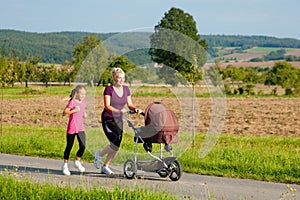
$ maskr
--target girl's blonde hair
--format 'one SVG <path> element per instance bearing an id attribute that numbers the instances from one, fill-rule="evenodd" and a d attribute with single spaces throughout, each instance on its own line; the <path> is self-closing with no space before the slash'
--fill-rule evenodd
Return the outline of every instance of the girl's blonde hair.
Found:
<path id="1" fill-rule="evenodd" d="M 125 73 L 121 68 L 115 67 L 111 70 L 111 74 L 113 78 L 118 74 L 121 73 L 121 74 L 125 74 Z"/>
<path id="2" fill-rule="evenodd" d="M 69 101 L 70 101 L 75 98 L 75 96 L 79 91 L 79 90 L 83 89 L 86 90 L 85 86 L 83 85 L 77 85 L 71 92 L 71 93 L 69 97 Z"/>

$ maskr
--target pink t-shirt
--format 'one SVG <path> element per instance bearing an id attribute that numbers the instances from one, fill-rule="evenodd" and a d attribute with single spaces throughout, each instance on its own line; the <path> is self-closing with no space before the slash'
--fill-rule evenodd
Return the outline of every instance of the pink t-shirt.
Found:
<path id="1" fill-rule="evenodd" d="M 81 107 L 80 108 L 80 111 L 74 113 L 69 116 L 68 126 L 67 129 L 67 133 L 70 134 L 74 134 L 79 132 L 84 131 L 84 118 L 86 103 L 86 101 L 84 100 L 80 103 L 77 101 L 72 99 L 67 105 L 68 108 L 73 109 L 77 106 Z"/>

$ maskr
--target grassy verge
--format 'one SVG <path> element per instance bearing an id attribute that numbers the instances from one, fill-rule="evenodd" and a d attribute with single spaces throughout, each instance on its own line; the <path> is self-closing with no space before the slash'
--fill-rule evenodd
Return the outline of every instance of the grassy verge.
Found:
<path id="1" fill-rule="evenodd" d="M 286 183 L 300 183 L 300 137 L 271 136 L 230 135 L 221 135 L 216 145 L 210 153 L 205 158 L 199 158 L 198 153 L 205 136 L 204 134 L 197 134 L 194 148 L 189 148 L 178 158 L 182 165 L 185 172 L 210 175 L 245 178 Z M 3 125 L 0 143 L 0 152 L 3 153 L 45 157 L 57 159 L 62 159 L 62 155 L 65 147 L 65 128 L 30 126 L 23 126 Z M 133 153 L 133 137 L 125 133 L 122 145 L 122 151 L 125 150 L 125 154 L 129 152 Z M 121 151 L 117 156 L 118 158 L 114 164 L 121 165 L 125 162 L 127 155 L 122 155 Z M 93 158 L 92 154 L 86 152 L 83 159 L 88 162 L 92 162 Z M 94 141 L 99 140 L 88 133 L 87 137 L 87 141 L 92 140 Z M 74 158 L 77 147 L 76 142 L 70 157 Z M 107 141 L 101 141 L 101 145 L 95 145 L 100 148 L 107 144 Z"/>
<path id="2" fill-rule="evenodd" d="M 30 180 L 26 181 L 21 181 L 13 176 L 5 175 L 0 175 L 0 199 L 66 199 L 70 200 L 75 199 L 102 199 L 104 200 L 109 199 L 113 200 L 126 199 L 131 199 L 140 200 L 147 199 L 151 200 L 162 199 L 176 199 L 175 196 L 168 195 L 166 192 L 159 192 L 146 190 L 146 189 L 136 188 L 133 190 L 129 189 L 121 189 L 117 186 L 108 190 L 104 186 L 96 187 L 90 189 L 85 187 L 86 185 L 76 188 L 71 188 L 71 186 L 57 186 L 51 183 L 47 184 L 39 184 L 31 182 Z"/>
<path id="3" fill-rule="evenodd" d="M 186 172 L 213 175 L 219 176 L 244 178 L 267 181 L 300 184 L 300 153 L 299 151 L 300 137 L 269 136 L 230 135 L 221 135 L 216 146 L 213 149 L 205 158 L 199 158 L 198 154 L 202 139 L 204 136 L 198 133 L 196 141 L 195 147 L 186 152 L 180 159 Z"/>
<path id="4" fill-rule="evenodd" d="M 0 92 L 1 98 L 6 99 L 34 98 L 40 97 L 55 96 L 60 96 L 67 97 L 70 93 L 74 86 L 47 86 L 49 87 L 41 86 L 30 86 L 27 88 L 23 86 L 18 86 L 16 87 L 6 87 L 1 89 Z M 132 96 L 139 97 L 183 97 L 192 96 L 192 92 L 191 88 L 187 87 L 176 87 L 176 88 L 161 86 L 131 86 L 130 89 L 132 93 Z M 234 95 L 226 94 L 226 97 L 234 98 L 249 97 L 257 97 L 262 98 L 279 97 L 290 98 L 299 97 L 299 95 L 276 95 L 269 93 L 271 94 L 238 95 Z M 208 98 L 213 97 L 225 97 L 224 94 L 214 93 L 210 93 L 205 85 L 196 88 L 196 97 L 204 97 Z M 93 88 L 87 87 L 88 91 L 92 92 L 97 91 L 94 95 L 98 96 L 102 96 L 104 88 L 103 86 Z"/>

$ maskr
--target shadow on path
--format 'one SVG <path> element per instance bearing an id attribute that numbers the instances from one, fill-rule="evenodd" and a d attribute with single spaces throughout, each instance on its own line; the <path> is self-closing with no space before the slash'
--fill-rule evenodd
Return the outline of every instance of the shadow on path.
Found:
<path id="1" fill-rule="evenodd" d="M 45 168 L 33 167 L 24 166 L 12 165 L 0 165 L 0 170 L 2 171 L 6 171 L 24 173 L 40 173 L 48 175 L 57 175 L 66 176 L 64 175 L 63 175 L 61 170 Z M 70 169 L 71 175 L 71 176 L 78 175 L 83 175 L 89 177 L 107 178 L 118 179 L 126 179 L 124 175 L 119 173 L 116 173 L 112 175 L 108 175 L 100 173 L 94 172 L 85 172 L 81 173 L 77 171 L 71 170 Z M 160 181 L 164 181 L 168 182 L 171 181 L 165 178 L 162 178 L 151 176 L 151 174 L 146 174 L 148 175 L 137 175 L 137 179 L 143 180 Z"/>

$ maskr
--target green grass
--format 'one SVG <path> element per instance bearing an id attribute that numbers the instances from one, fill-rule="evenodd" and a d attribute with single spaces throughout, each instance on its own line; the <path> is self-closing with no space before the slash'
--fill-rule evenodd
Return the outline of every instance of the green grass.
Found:
<path id="1" fill-rule="evenodd" d="M 283 48 L 278 48 L 266 47 L 254 47 L 245 51 L 248 53 L 260 53 L 267 54 L 271 52 L 272 51 L 276 51 L 281 49 Z M 294 48 L 284 48 L 286 51 L 287 52 L 293 52 L 297 50 L 297 47 L 296 49 Z"/>
<path id="2" fill-rule="evenodd" d="M 271 51 L 275 51 L 281 49 L 279 48 L 263 47 L 254 47 L 252 48 L 248 50 L 247 49 L 247 53 L 260 53 L 267 54 L 271 52 Z"/>
<path id="3" fill-rule="evenodd" d="M 10 99 L 29 98 L 34 98 L 44 96 L 51 96 L 55 95 L 64 96 L 68 96 L 73 88 L 75 87 L 71 86 L 51 86 L 47 87 L 43 86 L 30 86 L 27 88 L 23 86 L 17 86 L 13 87 L 5 87 L 0 89 L 1 98 L 6 99 Z"/>
<path id="4" fill-rule="evenodd" d="M 92 188 L 87 188 L 87 184 L 82 184 L 82 187 L 73 188 L 70 186 L 58 186 L 51 183 L 45 184 L 40 184 L 34 183 L 29 180 L 19 180 L 11 175 L 0 175 L 0 199 L 62 199 L 66 199 L 70 200 L 74 199 L 92 199 L 107 200 L 105 199 L 117 200 L 121 199 L 128 200 L 134 199 L 135 200 L 140 200 L 147 199 L 151 200 L 162 199 L 166 200 L 173 199 L 177 199 L 176 197 L 170 195 L 165 192 L 160 192 L 143 189 L 137 187 L 133 190 L 129 188 L 122 189 L 118 186 L 113 187 L 109 190 L 103 186 L 96 186 Z"/>
<path id="5" fill-rule="evenodd" d="M 10 154 L 18 154 L 32 156 L 36 156 L 52 158 L 61 158 L 65 145 L 65 129 L 58 127 L 52 127 L 30 126 L 6 125 L 2 125 L 2 132 L 0 146 L 0 152 Z"/>
<path id="6" fill-rule="evenodd" d="M 235 177 L 286 183 L 300 183 L 300 137 L 272 136 L 231 135 L 221 135 L 216 145 L 208 155 L 203 158 L 199 158 L 199 150 L 205 137 L 205 134 L 197 134 L 194 148 L 190 147 L 178 158 L 183 167 L 183 171 L 191 173 L 221 176 L 228 177 Z M 65 129 L 56 127 L 24 126 L 2 125 L 2 134 L 0 140 L 0 152 L 3 153 L 35 156 L 58 159 L 62 159 L 63 153 L 65 146 Z M 87 140 L 87 150 L 83 156 L 84 162 L 93 162 L 92 151 L 102 148 L 109 143 L 105 140 L 99 139 L 99 135 L 104 133 L 99 129 L 86 130 Z M 116 165 L 123 165 L 126 160 L 133 156 L 133 136 L 125 133 L 121 148 L 113 164 Z M 75 143 L 71 155 L 72 159 L 75 158 L 75 153 L 79 145 Z"/>
<path id="7" fill-rule="evenodd" d="M 11 99 L 34 98 L 43 97 L 58 96 L 65 97 L 69 96 L 71 91 L 75 87 L 71 86 L 50 86 L 46 88 L 45 86 L 31 86 L 28 88 L 23 87 L 5 87 L 0 90 L 0 99 Z M 130 88 L 132 93 L 133 98 L 134 97 L 192 97 L 192 92 L 191 88 L 187 87 L 176 87 L 176 94 L 172 91 L 172 87 L 157 86 L 155 87 L 143 86 L 137 87 L 135 86 Z M 232 98 L 249 97 L 269 98 L 270 97 L 282 97 L 286 98 L 295 97 L 299 97 L 299 95 L 279 95 L 267 94 L 241 95 L 237 95 L 223 94 L 219 92 L 217 93 L 209 93 L 206 87 L 196 87 L 196 97 L 212 98 L 215 97 L 228 97 Z M 103 91 L 104 87 L 100 86 L 93 89 L 94 88 L 87 87 L 88 91 L 88 94 L 92 94 L 96 96 L 102 96 Z"/>
<path id="8" fill-rule="evenodd" d="M 184 154 L 180 159 L 186 172 L 205 174 L 228 177 L 234 177 L 286 183 L 300 183 L 300 137 L 273 136 L 262 136 L 240 135 L 221 135 L 216 146 L 213 149 L 205 158 L 199 158 L 199 149 L 204 136 L 200 134 L 197 136 L 195 148 L 191 149 Z"/>

